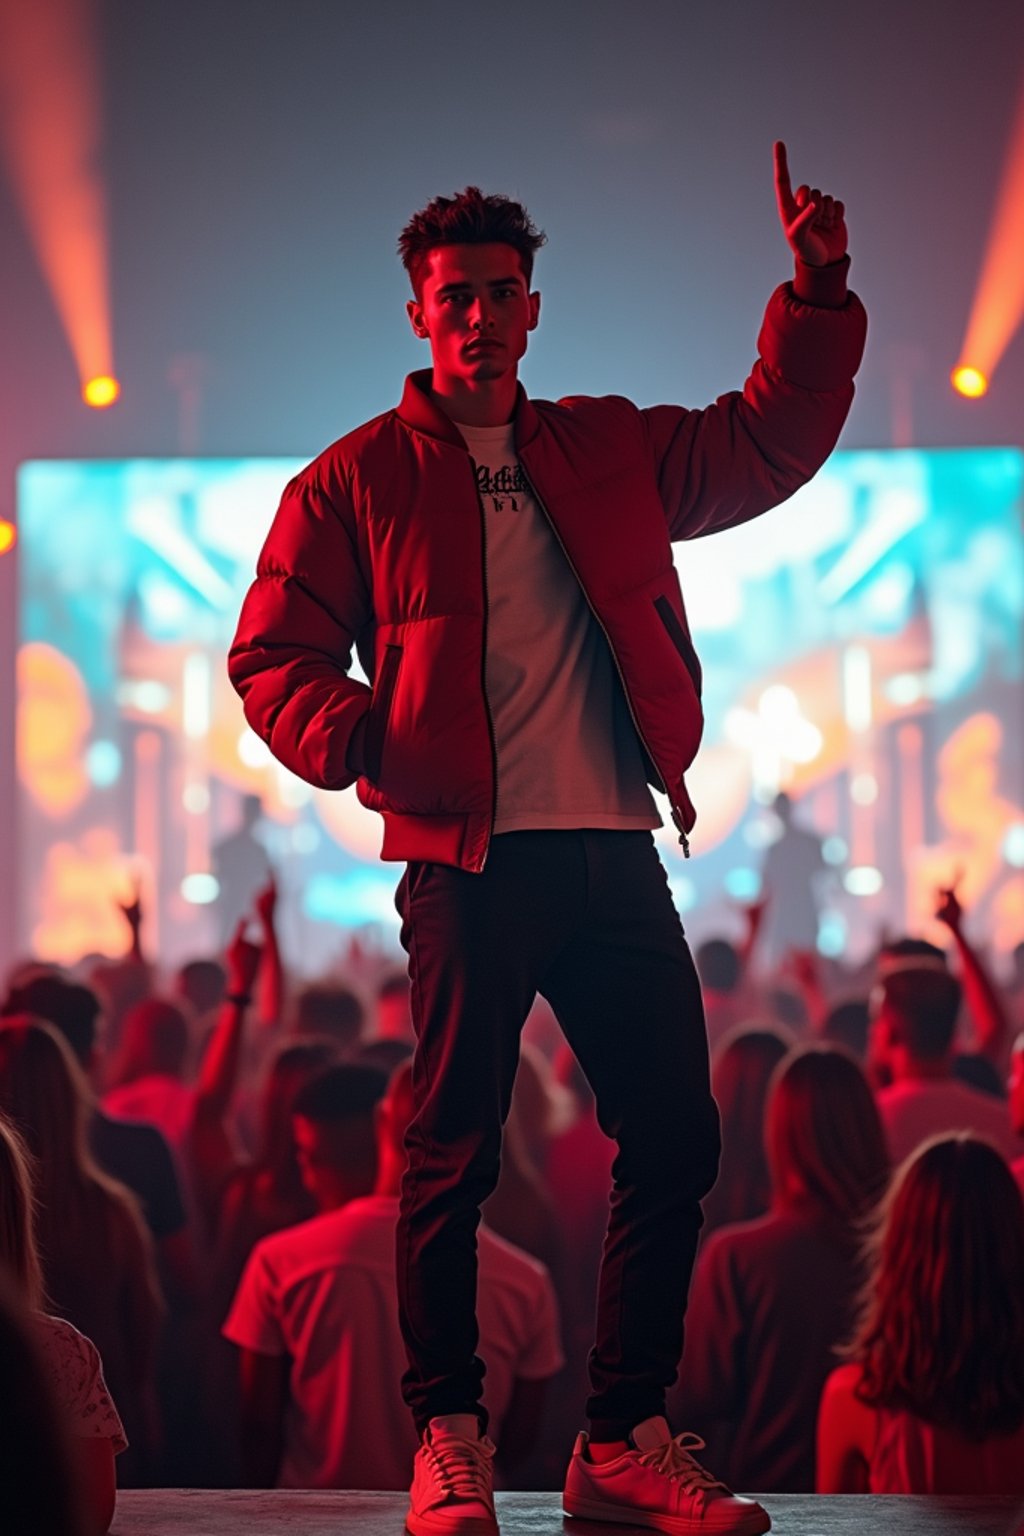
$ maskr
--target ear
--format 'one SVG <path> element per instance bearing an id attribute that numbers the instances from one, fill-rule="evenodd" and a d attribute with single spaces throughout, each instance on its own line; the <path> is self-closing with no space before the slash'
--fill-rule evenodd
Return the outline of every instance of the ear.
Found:
<path id="1" fill-rule="evenodd" d="M 419 339 L 429 339 L 429 331 L 423 319 L 423 309 L 421 303 L 415 299 L 407 301 L 406 309 L 413 331 Z"/>
<path id="2" fill-rule="evenodd" d="M 532 331 L 537 327 L 539 319 L 541 296 L 538 290 L 528 295 L 529 313 L 529 317 L 527 329 Z"/>

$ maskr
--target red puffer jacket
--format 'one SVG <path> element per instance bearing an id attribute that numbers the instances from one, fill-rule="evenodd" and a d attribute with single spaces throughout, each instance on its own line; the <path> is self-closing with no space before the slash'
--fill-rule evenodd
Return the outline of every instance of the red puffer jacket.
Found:
<path id="1" fill-rule="evenodd" d="M 430 398 L 427 369 L 408 378 L 401 404 L 332 444 L 288 485 L 261 553 L 229 656 L 229 673 L 252 727 L 285 766 L 315 786 L 341 790 L 357 779 L 359 800 L 384 816 L 383 859 L 439 861 L 479 873 L 485 865 L 494 816 L 496 773 L 493 733 L 484 686 L 487 608 L 485 531 L 474 466 L 461 436 Z M 798 266 L 796 281 L 778 288 L 767 306 L 756 362 L 742 393 L 730 393 L 703 411 L 665 405 L 642 409 L 621 397 L 528 400 L 520 385 L 515 423 L 520 463 L 608 641 L 648 762 L 650 783 L 667 792 L 683 846 L 696 817 L 683 780 L 701 738 L 700 672 L 672 559 L 671 541 L 699 536 L 746 521 L 783 501 L 814 474 L 832 450 L 849 408 L 867 327 L 863 307 L 845 288 L 846 262 L 823 270 Z M 372 688 L 347 676 L 354 644 Z"/>

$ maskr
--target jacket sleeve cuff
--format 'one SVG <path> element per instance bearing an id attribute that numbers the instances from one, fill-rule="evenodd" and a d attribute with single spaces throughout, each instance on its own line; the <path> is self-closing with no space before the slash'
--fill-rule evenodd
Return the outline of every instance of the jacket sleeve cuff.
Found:
<path id="1" fill-rule="evenodd" d="M 851 258 L 845 254 L 840 260 L 823 266 L 815 266 L 796 258 L 793 290 L 796 297 L 806 304 L 829 308 L 840 308 L 845 304 L 847 296 L 847 276 Z"/>

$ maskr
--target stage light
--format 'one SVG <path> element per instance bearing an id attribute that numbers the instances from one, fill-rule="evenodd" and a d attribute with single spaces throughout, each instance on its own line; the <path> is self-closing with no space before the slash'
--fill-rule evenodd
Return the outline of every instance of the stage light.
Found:
<path id="1" fill-rule="evenodd" d="M 0 556 L 8 552 L 15 544 L 17 535 L 15 525 L 9 521 L 0 519 Z"/>
<path id="2" fill-rule="evenodd" d="M 82 391 L 82 397 L 85 403 L 94 408 L 100 409 L 110 407 L 120 396 L 120 385 L 116 379 L 108 375 L 99 375 L 88 380 L 84 385 Z"/>
<path id="3" fill-rule="evenodd" d="M 953 386 L 958 393 L 967 398 L 980 398 L 988 391 L 988 379 L 981 371 L 973 367 L 965 365 L 959 365 L 951 372 L 951 379 Z"/>
<path id="4" fill-rule="evenodd" d="M 994 371 L 1024 317 L 1024 260 L 1020 259 L 1024 241 L 1024 91 L 1022 87 L 1010 132 L 990 230 L 959 356 L 960 362 L 954 371 L 953 386 L 970 397 L 983 396 Z M 972 374 L 973 387 L 965 389 L 958 376 Z"/>
<path id="5" fill-rule="evenodd" d="M 113 372 L 113 349 L 110 311 L 107 189 L 102 175 L 103 137 L 100 7 L 92 0 L 47 0 L 36 4 L 0 4 L 0 151 L 15 204 L 19 209 L 75 361 L 80 386 Z"/>

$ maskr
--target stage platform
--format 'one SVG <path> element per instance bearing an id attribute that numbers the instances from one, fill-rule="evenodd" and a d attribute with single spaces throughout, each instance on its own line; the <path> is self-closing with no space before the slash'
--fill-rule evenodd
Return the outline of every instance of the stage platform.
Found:
<path id="1" fill-rule="evenodd" d="M 406 1495 L 392 1492 L 201 1490 L 124 1490 L 119 1495 L 112 1536 L 286 1536 L 403 1536 Z M 926 1497 L 761 1495 L 771 1514 L 775 1536 L 1015 1536 L 1024 1530 L 1024 1510 L 1015 1498 L 932 1498 Z M 497 1493 L 496 1506 L 503 1536 L 645 1536 L 641 1527 L 601 1524 L 564 1518 L 558 1493 Z"/>

